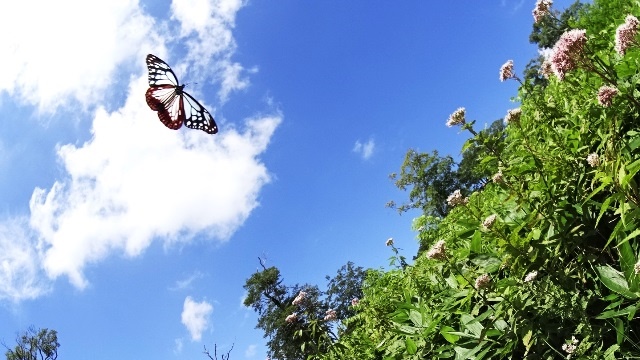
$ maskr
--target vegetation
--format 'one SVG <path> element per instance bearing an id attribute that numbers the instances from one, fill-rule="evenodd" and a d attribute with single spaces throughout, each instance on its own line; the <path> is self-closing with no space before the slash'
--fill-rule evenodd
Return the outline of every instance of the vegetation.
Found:
<path id="1" fill-rule="evenodd" d="M 449 157 L 409 151 L 399 174 L 393 177 L 399 188 L 410 190 L 409 202 L 397 208 L 401 211 L 414 208 L 423 212 L 413 223 L 422 247 L 413 264 L 408 264 L 391 242 L 395 269 L 368 271 L 356 303 L 343 302 L 348 311 L 334 322 L 322 318 L 321 306 L 297 307 L 296 295 L 304 288 L 314 304 L 320 304 L 317 286 L 285 287 L 276 268 L 265 268 L 247 281 L 250 296 L 246 300 L 261 315 L 258 327 L 265 330 L 273 359 L 428 359 L 445 358 L 468 359 L 628 359 L 640 357 L 640 325 L 636 313 L 640 298 L 640 265 L 638 261 L 640 226 L 640 194 L 638 187 L 640 164 L 640 44 L 638 37 L 640 22 L 633 15 L 640 14 L 639 1 L 594 0 L 592 4 L 575 4 L 562 14 L 550 8 L 551 1 L 539 0 L 536 6 L 536 25 L 531 39 L 542 47 L 554 47 L 549 56 L 533 71 L 530 65 L 520 80 L 509 61 L 501 70 L 502 80 L 515 80 L 521 84 L 516 100 L 521 107 L 506 111 L 506 127 L 497 126 L 485 132 L 474 131 L 475 122 L 467 122 L 464 107 L 453 113 L 447 124 L 460 127 L 472 135 L 463 148 L 463 161 L 458 165 Z M 301 315 L 291 321 L 290 314 L 297 309 Z"/>
<path id="2" fill-rule="evenodd" d="M 58 355 L 58 348 L 60 345 L 57 338 L 57 334 L 56 330 L 42 329 L 37 330 L 33 327 L 28 329 L 25 333 L 19 336 L 16 340 L 16 345 L 13 350 L 5 346 L 7 350 L 5 354 L 7 360 L 56 360 Z"/>

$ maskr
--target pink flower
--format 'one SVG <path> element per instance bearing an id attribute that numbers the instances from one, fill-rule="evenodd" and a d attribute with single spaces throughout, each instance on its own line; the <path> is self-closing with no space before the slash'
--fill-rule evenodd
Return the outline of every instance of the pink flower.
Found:
<path id="1" fill-rule="evenodd" d="M 325 314 L 324 321 L 332 321 L 336 320 L 337 316 L 337 312 L 335 310 L 331 309 L 328 309 Z"/>
<path id="2" fill-rule="evenodd" d="M 450 127 L 457 125 L 464 125 L 465 123 L 465 111 L 466 111 L 464 107 L 459 107 L 455 112 L 451 114 L 446 124 L 449 128 Z"/>
<path id="3" fill-rule="evenodd" d="M 640 27 L 640 23 L 637 18 L 631 15 L 627 15 L 625 22 L 618 27 L 616 31 L 615 42 L 615 50 L 621 55 L 625 55 L 628 48 L 632 45 L 636 43 L 635 38 L 638 33 Z"/>
<path id="4" fill-rule="evenodd" d="M 513 60 L 508 60 L 500 69 L 500 73 L 499 78 L 501 82 L 505 82 L 504 81 L 515 77 Z"/>
<path id="5" fill-rule="evenodd" d="M 553 70 L 553 66 L 549 60 L 545 60 L 541 65 L 539 71 L 539 72 L 544 78 L 549 79 L 551 75 L 555 74 L 554 73 Z"/>
<path id="6" fill-rule="evenodd" d="M 538 0 L 536 3 L 534 10 L 532 12 L 534 19 L 534 23 L 535 23 L 539 22 L 542 18 L 550 12 L 550 9 L 552 5 L 552 0 Z"/>
<path id="7" fill-rule="evenodd" d="M 296 321 L 297 319 L 297 314 L 295 313 L 293 313 L 289 315 L 284 320 L 288 323 L 292 323 Z"/>
<path id="8" fill-rule="evenodd" d="M 476 289 L 482 289 L 488 287 L 490 283 L 491 279 L 488 274 L 485 274 L 480 276 L 476 279 L 475 284 Z"/>
<path id="9" fill-rule="evenodd" d="M 353 298 L 351 301 L 351 305 L 353 306 L 357 306 L 359 303 L 359 299 L 357 298 Z"/>
<path id="10" fill-rule="evenodd" d="M 482 224 L 484 228 L 489 229 L 492 227 L 495 222 L 497 218 L 497 216 L 496 214 L 492 214 L 484 220 Z"/>
<path id="11" fill-rule="evenodd" d="M 302 291 L 299 292 L 299 293 L 293 301 L 292 303 L 293 305 L 297 305 L 301 304 L 304 300 L 306 296 L 306 292 Z"/>
<path id="12" fill-rule="evenodd" d="M 579 61 L 583 55 L 585 45 L 587 41 L 586 30 L 578 29 L 574 29 L 564 33 L 556 43 L 553 48 L 550 60 L 554 74 L 555 73 L 559 80 L 563 80 L 567 72 L 571 71 L 577 67 Z"/>
<path id="13" fill-rule="evenodd" d="M 427 254 L 427 258 L 431 259 L 442 260 L 446 259 L 446 244 L 444 240 L 440 240 L 435 244 L 434 244 Z"/>
<path id="14" fill-rule="evenodd" d="M 599 104 L 605 107 L 607 107 L 611 106 L 613 98 L 619 93 L 618 89 L 614 87 L 608 86 L 603 86 L 599 89 L 598 94 L 598 100 Z"/>

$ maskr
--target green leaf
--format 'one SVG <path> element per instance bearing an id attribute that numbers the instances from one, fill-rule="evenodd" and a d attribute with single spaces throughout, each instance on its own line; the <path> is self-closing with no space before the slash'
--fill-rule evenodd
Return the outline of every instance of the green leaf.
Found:
<path id="1" fill-rule="evenodd" d="M 603 284 L 612 291 L 613 291 L 629 299 L 637 299 L 638 295 L 630 291 L 628 284 L 626 280 L 622 274 L 613 268 L 607 265 L 608 266 L 597 266 L 596 268 L 600 279 Z"/>
<path id="2" fill-rule="evenodd" d="M 455 332 L 455 329 L 451 327 L 447 326 L 443 326 L 440 330 L 440 334 L 444 337 L 446 341 L 453 344 L 457 342 L 460 338 L 460 336 L 451 333 L 451 332 Z"/>
<path id="3" fill-rule="evenodd" d="M 604 354 L 604 360 L 616 360 L 615 352 L 619 350 L 620 348 L 620 346 L 616 344 L 617 345 L 613 345 L 606 350 Z"/>
<path id="4" fill-rule="evenodd" d="M 411 338 L 407 338 L 406 340 L 405 338 L 405 344 L 406 350 L 409 355 L 412 355 L 416 353 L 417 351 L 417 347 L 415 343 Z"/>

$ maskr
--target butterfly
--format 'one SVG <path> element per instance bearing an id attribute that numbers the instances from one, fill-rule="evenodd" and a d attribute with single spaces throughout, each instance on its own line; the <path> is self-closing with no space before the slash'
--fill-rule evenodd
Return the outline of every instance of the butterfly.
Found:
<path id="1" fill-rule="evenodd" d="M 148 75 L 149 87 L 145 95 L 146 101 L 148 105 L 152 110 L 157 112 L 160 120 L 164 125 L 171 129 L 176 130 L 180 128 L 183 124 L 189 128 L 202 130 L 210 134 L 217 134 L 218 128 L 213 117 L 198 101 L 184 90 L 185 84 L 180 85 L 175 74 L 168 64 L 154 55 L 150 54 L 146 58 L 146 62 L 148 69 Z"/>

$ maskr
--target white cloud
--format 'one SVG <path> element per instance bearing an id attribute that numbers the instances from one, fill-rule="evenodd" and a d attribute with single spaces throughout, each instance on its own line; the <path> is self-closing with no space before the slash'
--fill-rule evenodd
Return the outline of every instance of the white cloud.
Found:
<path id="1" fill-rule="evenodd" d="M 188 296 L 185 300 L 181 317 L 182 324 L 185 325 L 191 336 L 192 341 L 197 341 L 201 340 L 202 334 L 209 326 L 210 316 L 213 311 L 213 306 L 209 303 L 203 300 L 202 302 L 197 302 Z"/>
<path id="2" fill-rule="evenodd" d="M 37 248 L 37 244 L 33 242 L 33 237 L 28 232 L 27 219 L 16 218 L 0 223 L 0 300 L 5 299 L 15 302 L 27 299 L 35 298 L 46 292 L 49 286 L 48 282 L 43 278 Z"/>
<path id="3" fill-rule="evenodd" d="M 373 154 L 375 146 L 375 142 L 371 137 L 366 143 L 362 143 L 358 140 L 355 144 L 352 151 L 361 155 L 364 160 L 368 160 Z"/>
<path id="4" fill-rule="evenodd" d="M 183 349 L 183 340 L 182 338 L 178 338 L 174 340 L 175 345 L 174 350 L 174 354 L 176 354 L 176 355 L 181 353 Z"/>
<path id="5" fill-rule="evenodd" d="M 176 281 L 175 285 L 168 289 L 174 291 L 179 290 L 184 290 L 190 288 L 191 284 L 196 280 L 201 278 L 205 275 L 203 273 L 199 271 L 195 271 L 195 272 L 185 279 Z"/>
<path id="6" fill-rule="evenodd" d="M 195 65 L 194 72 L 200 74 L 203 69 L 215 72 L 214 76 L 221 86 L 218 95 L 222 102 L 226 101 L 231 92 L 246 88 L 249 84 L 249 79 L 243 74 L 257 71 L 255 67 L 247 71 L 242 65 L 231 60 L 236 48 L 236 43 L 231 31 L 234 27 L 236 14 L 245 2 L 241 0 L 173 0 L 171 6 L 172 18 L 180 23 L 180 32 L 182 37 L 191 37 L 186 43 L 189 50 L 188 60 Z M 212 68 L 209 63 L 212 59 L 216 60 Z"/>
<path id="7" fill-rule="evenodd" d="M 153 28 L 154 20 L 143 13 L 135 0 L 94 1 L 72 0 L 46 1 L 28 0 L 4 2 L 0 16 L 0 47 L 4 52 L 0 59 L 0 66 L 3 70 L 3 75 L 0 79 L 0 91 L 4 90 L 26 103 L 38 106 L 41 111 L 52 112 L 59 106 L 75 100 L 86 106 L 101 101 L 103 93 L 111 84 L 114 71 L 131 58 L 143 58 L 142 52 L 146 49 L 159 47 L 158 37 Z"/>
<path id="8" fill-rule="evenodd" d="M 199 233 L 210 239 L 227 240 L 258 204 L 257 199 L 259 191 L 270 179 L 265 166 L 257 158 L 266 148 L 272 134 L 281 120 L 278 115 L 255 118 L 247 121 L 242 132 L 227 124 L 221 124 L 220 134 L 213 136 L 191 129 L 172 131 L 162 125 L 154 112 L 149 110 L 142 97 L 146 87 L 144 79 L 140 78 L 132 87 L 130 97 L 123 108 L 110 114 L 99 108 L 92 127 L 93 138 L 79 147 L 70 143 L 58 148 L 59 161 L 68 175 L 65 179 L 56 181 L 49 190 L 36 188 L 30 201 L 31 225 L 39 234 L 44 244 L 44 267 L 51 278 L 66 274 L 75 286 L 82 288 L 87 284 L 82 272 L 85 265 L 102 259 L 114 251 L 122 251 L 129 256 L 136 256 L 149 246 L 154 239 L 163 238 L 166 244 L 189 241 Z"/>
<path id="9" fill-rule="evenodd" d="M 256 350 L 257 346 L 254 344 L 250 344 L 245 351 L 245 358 L 251 358 L 255 356 L 256 354 Z"/>
<path id="10" fill-rule="evenodd" d="M 146 104 L 143 95 L 147 87 L 144 57 L 149 51 L 164 57 L 171 42 L 187 43 L 188 54 L 176 65 L 220 82 L 220 93 L 224 98 L 232 91 L 248 86 L 247 71 L 231 60 L 236 48 L 232 32 L 237 11 L 243 6 L 243 1 L 173 0 L 173 21 L 159 21 L 145 14 L 136 0 L 93 2 L 78 0 L 43 1 L 27 0 L 4 4 L 0 17 L 0 46 L 6 53 L 0 60 L 4 75 L 0 80 L 0 92 L 6 91 L 13 99 L 37 106 L 40 110 L 53 112 L 58 107 L 78 102 L 87 110 L 103 102 L 107 90 L 125 94 L 123 106 L 110 113 L 100 105 L 92 115 L 92 137 L 83 144 L 58 145 L 57 154 L 64 175 L 47 188 L 36 188 L 31 196 L 29 220 L 10 219 L 0 222 L 0 297 L 17 300 L 36 297 L 48 290 L 49 280 L 66 275 L 78 289 L 87 286 L 84 267 L 115 253 L 123 253 L 132 257 L 140 254 L 154 241 L 162 241 L 165 245 L 191 241 L 196 235 L 215 241 L 226 241 L 258 205 L 258 192 L 271 178 L 260 159 L 281 119 L 280 113 L 248 119 L 240 127 L 217 118 L 221 133 L 213 136 L 191 129 L 172 131 L 163 126 Z M 111 88 L 115 69 L 122 71 L 134 70 L 128 90 Z M 134 61 L 140 65 L 131 70 L 122 64 Z M 174 36 L 176 23 L 180 26 L 180 36 Z M 215 108 L 206 106 L 216 116 Z M 197 96 L 204 106 L 206 99 Z"/>

